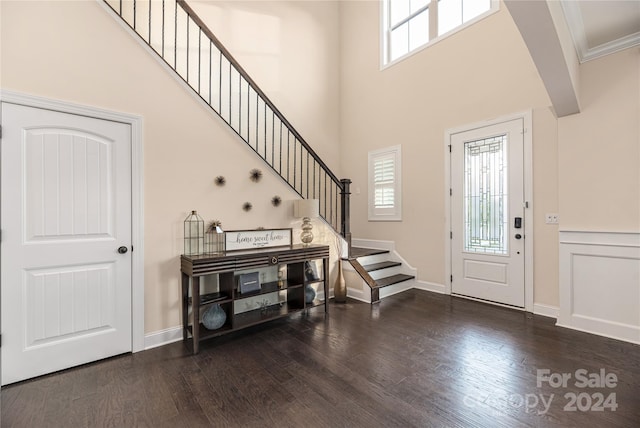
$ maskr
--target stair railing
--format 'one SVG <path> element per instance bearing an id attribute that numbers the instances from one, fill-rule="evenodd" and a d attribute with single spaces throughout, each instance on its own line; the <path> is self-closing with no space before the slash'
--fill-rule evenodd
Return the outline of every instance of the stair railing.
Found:
<path id="1" fill-rule="evenodd" d="M 217 115 L 227 123 L 244 142 L 248 145 L 303 198 L 320 199 L 320 214 L 329 225 L 343 236 L 351 248 L 349 186 L 351 180 L 338 178 L 322 160 L 205 24 L 184 0 L 103 0 L 107 5 L 152 48 Z"/>

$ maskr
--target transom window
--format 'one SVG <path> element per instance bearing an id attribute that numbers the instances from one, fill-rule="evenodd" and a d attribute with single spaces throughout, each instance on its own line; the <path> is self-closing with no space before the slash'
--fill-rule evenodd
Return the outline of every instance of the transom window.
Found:
<path id="1" fill-rule="evenodd" d="M 386 65 L 404 57 L 414 51 L 440 39 L 490 14 L 498 9 L 498 0 L 382 0 L 383 65 Z"/>

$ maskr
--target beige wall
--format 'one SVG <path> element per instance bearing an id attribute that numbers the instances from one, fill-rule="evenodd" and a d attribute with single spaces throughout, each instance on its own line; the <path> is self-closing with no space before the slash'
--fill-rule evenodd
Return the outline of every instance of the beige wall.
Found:
<path id="1" fill-rule="evenodd" d="M 339 121 L 340 115 L 339 92 L 339 11 L 338 2 L 330 1 L 244 1 L 190 0 L 189 4 L 275 104 L 340 179 L 341 177 L 339 154 Z"/>
<path id="2" fill-rule="evenodd" d="M 533 113 L 535 303 L 558 306 L 558 226 L 544 225 L 544 213 L 560 213 L 562 229 L 639 231 L 640 227 L 640 134 L 640 66 L 637 48 L 580 65 L 582 113 L 558 121 L 549 108 L 550 101 L 518 31 L 504 6 L 494 15 L 385 70 L 379 70 L 379 5 L 377 1 L 339 2 L 193 2 L 255 79 L 334 170 L 353 180 L 352 229 L 355 237 L 396 241 L 396 249 L 417 269 L 420 280 L 444 284 L 444 135 L 445 129 L 530 109 Z M 219 218 L 227 229 L 297 225 L 290 215 L 290 202 L 274 209 L 268 201 L 275 193 L 290 201 L 296 197 L 242 142 L 189 94 L 95 2 L 21 2 L 1 1 L 0 87 L 144 116 L 145 202 L 145 317 L 147 333 L 179 325 L 178 257 L 182 250 L 181 223 L 191 209 L 197 209 L 208 219 Z M 367 151 L 397 144 L 403 144 L 404 221 L 389 223 L 367 222 Z M 262 169 L 266 176 L 258 185 L 247 180 L 248 171 L 255 167 Z M 220 189 L 211 183 L 216 174 L 227 177 L 228 184 Z M 244 201 L 252 202 L 255 208 L 247 214 L 240 209 Z M 321 239 L 331 239 L 325 229 L 320 228 Z"/>
<path id="3" fill-rule="evenodd" d="M 191 209 L 197 209 L 205 219 L 220 219 L 226 229 L 295 226 L 299 231 L 299 221 L 292 218 L 291 202 L 296 196 L 251 150 L 210 111 L 193 97 L 95 1 L 44 2 L 2 1 L 0 88 L 139 115 L 144 118 L 145 331 L 151 332 L 179 325 L 179 256 L 182 251 L 182 223 Z M 329 155 L 337 153 L 336 93 L 324 89 L 330 82 L 328 69 L 337 66 L 337 50 L 325 45 L 323 56 L 314 60 L 318 68 L 303 68 L 311 93 L 323 92 L 323 98 L 312 104 L 301 91 L 288 91 L 285 86 L 278 94 L 278 100 L 284 103 L 294 125 L 299 118 L 305 118 L 302 127 L 328 147 L 322 149 Z M 336 41 L 323 30 L 334 28 L 332 4 L 327 4 L 327 12 L 320 6 L 277 3 L 270 10 L 287 15 L 290 8 L 299 16 L 312 14 L 318 25 L 308 32 L 303 28 L 284 27 L 273 49 L 277 52 L 280 44 L 287 66 L 272 72 L 277 78 L 280 73 L 296 73 L 290 54 L 302 44 L 316 48 Z M 253 167 L 264 171 L 264 179 L 255 185 L 247 176 Z M 218 174 L 227 177 L 227 185 L 221 188 L 214 185 L 213 180 Z M 275 209 L 269 201 L 277 194 L 286 202 Z M 253 210 L 246 214 L 241 207 L 246 200 L 253 204 Z M 311 123 L 317 113 L 324 118 L 320 124 Z M 317 221 L 319 235 L 330 237 Z"/>
<path id="4" fill-rule="evenodd" d="M 445 204 L 444 197 L 445 175 L 444 133 L 447 129 L 526 110 L 533 109 L 534 160 L 535 302 L 557 305 L 557 226 L 544 225 L 544 212 L 557 212 L 557 176 L 555 167 L 557 155 L 556 119 L 548 108 L 550 102 L 534 65 L 511 17 L 503 5 L 499 12 L 383 71 L 379 70 L 379 2 L 342 2 L 342 112 L 343 169 L 353 180 L 354 197 L 352 209 L 354 220 L 352 228 L 355 237 L 394 240 L 399 253 L 418 270 L 419 280 L 440 284 L 445 284 Z M 403 222 L 367 222 L 367 151 L 402 143 L 403 153 Z"/>
<path id="5" fill-rule="evenodd" d="M 628 232 L 640 232 L 640 51 L 637 47 L 581 64 L 581 96 L 582 112 L 577 115 L 561 118 L 558 125 L 559 143 L 560 225 L 563 230 Z"/>

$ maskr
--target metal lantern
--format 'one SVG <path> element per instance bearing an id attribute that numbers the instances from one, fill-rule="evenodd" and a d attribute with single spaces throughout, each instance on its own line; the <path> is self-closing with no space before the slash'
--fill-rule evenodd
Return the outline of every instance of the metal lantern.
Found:
<path id="1" fill-rule="evenodd" d="M 218 223 L 212 222 L 208 227 L 205 236 L 205 254 L 219 254 L 224 253 L 225 249 L 225 234 Z"/>
<path id="2" fill-rule="evenodd" d="M 184 255 L 199 255 L 204 253 L 204 220 L 199 216 L 195 210 L 184 220 Z"/>

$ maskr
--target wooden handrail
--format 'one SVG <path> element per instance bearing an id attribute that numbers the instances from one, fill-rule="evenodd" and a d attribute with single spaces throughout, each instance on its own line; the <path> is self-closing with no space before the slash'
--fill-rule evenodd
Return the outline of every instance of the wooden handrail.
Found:
<path id="1" fill-rule="evenodd" d="M 182 8 L 225 57 L 236 70 L 249 84 L 271 110 L 275 113 L 278 118 L 304 147 L 321 167 L 331 178 L 340 189 L 344 190 L 341 181 L 322 160 L 317 154 L 277 108 L 274 104 L 226 48 L 206 25 L 189 5 L 183 0 L 176 0 L 178 5 Z"/>

